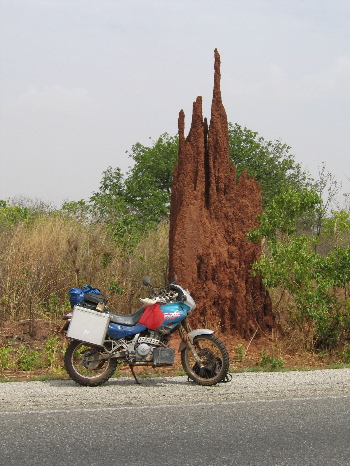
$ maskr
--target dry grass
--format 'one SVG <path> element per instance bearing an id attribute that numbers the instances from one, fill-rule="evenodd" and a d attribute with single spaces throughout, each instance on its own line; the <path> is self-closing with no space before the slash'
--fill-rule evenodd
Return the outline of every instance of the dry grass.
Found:
<path id="1" fill-rule="evenodd" d="M 9 321 L 47 317 L 54 319 L 61 315 L 63 308 L 69 309 L 68 290 L 73 287 L 89 284 L 99 288 L 108 297 L 115 312 L 126 313 L 130 312 L 136 300 L 146 290 L 142 286 L 142 275 L 151 274 L 155 281 L 164 284 L 167 273 L 168 227 L 165 223 L 156 230 L 147 233 L 134 253 L 127 254 L 116 249 L 102 225 L 86 225 L 58 216 L 38 218 L 30 225 L 22 223 L 10 230 L 1 230 L 0 263 L 0 324 Z"/>

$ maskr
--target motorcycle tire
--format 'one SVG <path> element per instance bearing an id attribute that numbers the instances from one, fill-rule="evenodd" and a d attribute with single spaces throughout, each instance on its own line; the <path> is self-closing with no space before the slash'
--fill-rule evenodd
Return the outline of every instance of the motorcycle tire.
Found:
<path id="1" fill-rule="evenodd" d="M 117 359 L 113 358 L 107 359 L 99 359 L 99 355 L 105 352 L 104 348 L 88 343 L 76 340 L 72 340 L 67 347 L 64 357 L 64 362 L 65 368 L 72 380 L 81 385 L 94 387 L 101 385 L 107 381 L 113 374 L 117 366 Z"/>
<path id="2" fill-rule="evenodd" d="M 193 345 L 197 354 L 201 360 L 201 365 L 196 361 L 190 349 L 186 346 L 181 353 L 181 361 L 184 369 L 189 378 L 199 385 L 208 386 L 214 385 L 226 379 L 227 374 L 229 367 L 229 356 L 225 346 L 215 335 L 199 335 L 193 339 Z"/>

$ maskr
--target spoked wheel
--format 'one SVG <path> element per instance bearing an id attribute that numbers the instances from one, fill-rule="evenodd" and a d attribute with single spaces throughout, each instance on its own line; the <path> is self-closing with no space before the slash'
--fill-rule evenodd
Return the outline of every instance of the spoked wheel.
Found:
<path id="1" fill-rule="evenodd" d="M 183 367 L 189 378 L 198 384 L 207 386 L 214 385 L 226 378 L 229 367 L 229 356 L 225 346 L 215 335 L 199 335 L 193 339 L 193 345 L 201 362 L 197 362 L 188 346 L 181 351 L 181 360 Z"/>
<path id="2" fill-rule="evenodd" d="M 88 386 L 96 386 L 101 385 L 107 381 L 113 374 L 117 365 L 117 358 L 104 359 L 100 356 L 106 354 L 105 348 L 76 340 L 72 340 L 67 347 L 64 358 L 65 368 L 72 380 L 81 385 Z"/>

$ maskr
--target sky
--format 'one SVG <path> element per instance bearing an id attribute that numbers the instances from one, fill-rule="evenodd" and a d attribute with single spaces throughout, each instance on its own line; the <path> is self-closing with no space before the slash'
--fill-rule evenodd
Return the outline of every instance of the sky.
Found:
<path id="1" fill-rule="evenodd" d="M 221 58 L 221 89 L 228 120 L 256 132 L 266 140 L 280 140 L 289 145 L 296 161 L 316 179 L 323 164 L 346 193 L 350 193 L 350 0 L 192 0 L 0 0 L 0 199 L 22 197 L 41 200 L 59 207 L 62 202 L 88 199 L 99 187 L 103 171 L 110 167 L 120 167 L 125 173 L 132 164 L 128 152 L 136 142 L 148 146 L 163 133 L 176 135 L 179 110 L 185 110 L 186 135 L 190 127 L 192 103 L 200 94 L 203 98 L 203 116 L 210 118 L 214 71 L 214 49 L 218 48 Z"/>

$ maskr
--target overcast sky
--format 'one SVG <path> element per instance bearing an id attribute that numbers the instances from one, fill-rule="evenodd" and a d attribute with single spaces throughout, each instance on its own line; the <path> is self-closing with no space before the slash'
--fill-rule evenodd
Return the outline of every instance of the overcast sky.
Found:
<path id="1" fill-rule="evenodd" d="M 214 48 L 221 54 L 221 85 L 223 101 L 229 120 L 257 132 L 267 140 L 279 139 L 291 146 L 297 161 L 316 178 L 323 161 L 343 187 L 343 192 L 350 192 L 350 0 L 0 0 L 0 125 L 0 199 L 22 196 L 41 199 L 58 205 L 64 200 L 88 199 L 98 188 L 104 170 L 111 166 L 127 170 L 131 163 L 126 152 L 137 142 L 147 145 L 163 133 L 176 134 L 178 114 L 182 108 L 186 113 L 186 135 L 191 119 L 192 103 L 198 95 L 203 96 L 204 116 L 209 117 L 213 86 Z"/>

